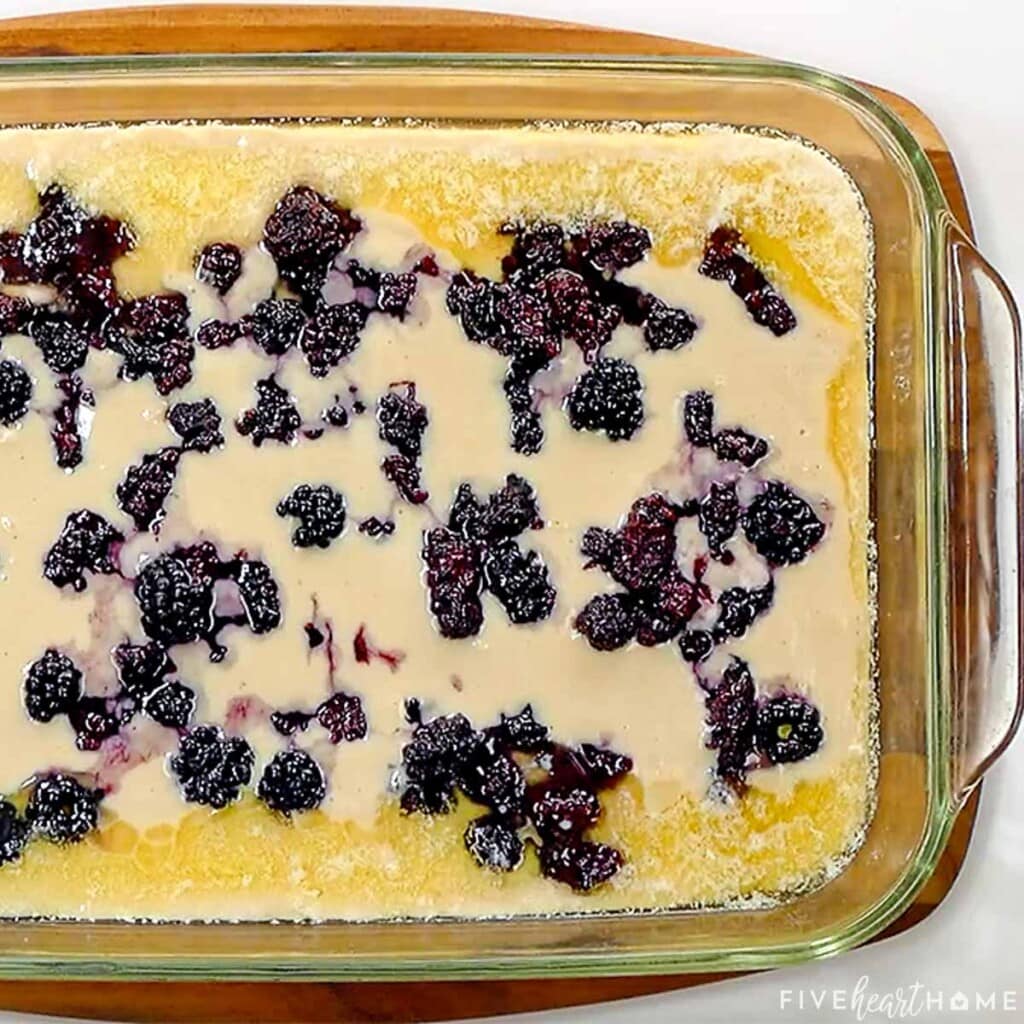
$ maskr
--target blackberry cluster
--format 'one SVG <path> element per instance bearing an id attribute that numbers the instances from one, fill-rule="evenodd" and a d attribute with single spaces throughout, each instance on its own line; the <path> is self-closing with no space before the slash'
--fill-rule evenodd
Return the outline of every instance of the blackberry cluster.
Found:
<path id="1" fill-rule="evenodd" d="M 350 260 L 344 269 L 358 294 L 369 308 L 400 320 L 404 319 L 417 290 L 418 280 L 415 272 L 429 273 L 429 268 L 419 265 L 412 272 L 396 273 L 378 271 L 355 260 Z M 436 277 L 437 268 L 435 263 L 434 269 Z"/>
<path id="2" fill-rule="evenodd" d="M 179 680 L 166 678 L 176 671 L 176 666 L 164 647 L 154 640 L 141 645 L 126 642 L 115 647 L 111 654 L 122 690 L 122 696 L 130 699 L 133 707 L 158 723 L 169 728 L 183 729 L 188 726 L 196 710 L 197 700 L 194 690 Z"/>
<path id="3" fill-rule="evenodd" d="M 277 732 L 284 736 L 290 736 L 299 731 L 305 731 L 314 720 L 327 732 L 330 742 L 336 745 L 342 742 L 354 742 L 367 737 L 368 725 L 361 699 L 357 696 L 338 691 L 327 698 L 312 712 L 300 710 L 276 711 L 271 715 L 271 723 Z"/>
<path id="4" fill-rule="evenodd" d="M 685 396 L 683 414 L 684 431 L 689 443 L 696 447 L 711 448 L 720 462 L 734 462 L 747 469 L 753 468 L 769 454 L 769 446 L 766 440 L 737 427 L 714 430 L 715 409 L 713 397 L 707 391 L 696 391 Z"/>
<path id="5" fill-rule="evenodd" d="M 220 727 L 209 725 L 199 725 L 182 734 L 178 749 L 169 759 L 169 766 L 186 801 L 221 809 L 238 799 L 242 788 L 251 782 L 255 760 L 253 750 L 243 738 L 226 736 Z"/>
<path id="6" fill-rule="evenodd" d="M 183 451 L 195 451 L 207 453 L 225 443 L 221 428 L 221 418 L 213 401 L 208 398 L 196 401 L 176 403 L 168 409 L 167 417 L 170 427 L 181 439 L 181 447 Z"/>
<path id="7" fill-rule="evenodd" d="M 366 325 L 370 310 L 360 302 L 354 301 L 342 304 L 321 306 L 311 317 L 300 332 L 298 343 L 313 377 L 325 377 L 358 347 L 361 339 L 360 333 Z"/>
<path id="8" fill-rule="evenodd" d="M 477 634 L 483 623 L 482 591 L 487 590 L 499 601 L 511 622 L 521 624 L 541 621 L 551 614 L 557 596 L 546 566 L 535 550 L 524 551 L 516 539 L 525 530 L 543 526 L 534 490 L 527 481 L 511 473 L 502 487 L 489 496 L 485 503 L 480 501 L 469 484 L 461 484 L 451 505 L 447 527 L 437 527 L 425 535 L 423 554 L 430 607 L 442 636 L 455 640 Z"/>
<path id="9" fill-rule="evenodd" d="M 288 516 L 298 518 L 299 524 L 292 533 L 292 542 L 295 547 L 304 548 L 314 546 L 325 549 L 343 533 L 346 519 L 346 506 L 344 496 L 326 484 L 315 486 L 304 484 L 297 487 L 285 498 L 279 502 L 276 509 L 278 516 L 284 517 Z"/>
<path id="10" fill-rule="evenodd" d="M 99 804 L 103 794 L 99 791 L 87 789 L 71 776 L 60 772 L 55 772 L 37 779 L 25 809 L 25 820 L 33 832 L 54 843 L 64 845 L 78 842 L 97 827 Z"/>
<path id="11" fill-rule="evenodd" d="M 78 593 L 86 588 L 85 572 L 109 575 L 121 572 L 117 560 L 118 550 L 125 536 L 98 514 L 84 509 L 69 513 L 59 536 L 44 558 L 43 571 L 45 578 L 58 587 L 70 586 Z"/>
<path id="12" fill-rule="evenodd" d="M 120 375 L 130 381 L 149 375 L 162 396 L 187 384 L 192 379 L 192 364 L 195 353 L 188 326 L 188 302 L 178 291 L 141 297 L 122 303 L 104 324 L 103 336 L 106 346 L 123 357 Z"/>
<path id="13" fill-rule="evenodd" d="M 770 284 L 765 276 L 751 261 L 746 251 L 741 234 L 736 229 L 721 225 L 713 231 L 706 242 L 703 258 L 699 268 L 700 273 L 711 278 L 727 282 L 733 293 L 742 299 L 749 313 L 757 324 L 767 327 L 778 338 L 795 329 L 797 321 L 792 309 Z"/>
<path id="14" fill-rule="evenodd" d="M 414 382 L 405 382 L 405 395 L 391 389 L 379 399 L 377 407 L 378 432 L 380 439 L 397 450 L 397 454 L 389 455 L 382 461 L 381 468 L 386 478 L 393 483 L 401 496 L 413 505 L 423 503 L 430 495 L 420 485 L 421 468 L 418 461 L 422 451 L 422 439 L 429 422 L 427 410 L 416 398 L 416 390 Z"/>
<path id="15" fill-rule="evenodd" d="M 301 417 L 290 394 L 272 376 L 256 381 L 257 401 L 255 407 L 245 410 L 236 422 L 236 430 L 243 436 L 250 437 L 255 446 L 260 447 L 267 439 L 290 445 L 301 425 Z"/>
<path id="16" fill-rule="evenodd" d="M 600 354 L 620 322 L 644 328 L 645 341 L 652 350 L 679 348 L 691 340 L 698 326 L 692 317 L 619 280 L 615 274 L 645 258 L 652 244 L 647 229 L 622 221 L 592 223 L 572 234 L 554 222 L 504 227 L 502 232 L 513 236 L 511 250 L 502 262 L 502 281 L 493 281 L 466 270 L 454 276 L 447 294 L 448 310 L 457 317 L 468 340 L 491 347 L 510 361 L 504 387 L 511 413 L 512 448 L 527 455 L 538 452 L 543 442 L 543 429 L 531 382 L 534 375 L 561 354 L 565 340 L 578 345 L 588 363 L 608 363 L 593 376 L 585 373 L 576 384 L 577 397 L 566 408 L 576 429 L 605 429 L 611 438 L 631 437 L 642 421 L 641 386 L 636 370 L 619 360 L 600 360 Z"/>
<path id="17" fill-rule="evenodd" d="M 176 448 L 168 447 L 153 453 L 144 455 L 141 462 L 127 468 L 123 480 L 117 485 L 116 494 L 119 507 L 132 519 L 137 530 L 144 532 L 154 528 L 165 515 L 164 503 L 171 493 L 178 468 L 181 452 Z"/>
<path id="18" fill-rule="evenodd" d="M 404 781 L 400 804 L 406 813 L 442 814 L 454 809 L 459 791 L 470 800 L 487 808 L 487 813 L 471 821 L 464 834 L 464 845 L 479 867 L 502 872 L 514 871 L 524 860 L 525 845 L 522 831 L 530 825 L 539 839 L 542 874 L 584 892 L 610 879 L 624 863 L 618 850 L 585 837 L 601 816 L 600 792 L 616 783 L 633 768 L 629 758 L 608 749 L 587 745 L 574 749 L 553 741 L 546 726 L 536 720 L 530 706 L 480 731 L 462 713 L 423 720 L 418 700 L 407 703 L 415 727 L 402 752 Z M 528 758 L 529 768 L 520 767 Z"/>
<path id="19" fill-rule="evenodd" d="M 697 612 L 702 602 L 701 592 L 696 582 L 685 577 L 677 561 L 676 526 L 684 510 L 656 491 L 634 502 L 622 525 L 614 531 L 593 527 L 585 532 L 580 551 L 588 561 L 587 567 L 599 567 L 626 590 L 595 595 L 576 616 L 575 627 L 595 650 L 612 652 L 635 639 L 644 646 L 654 646 L 674 639 Z"/>

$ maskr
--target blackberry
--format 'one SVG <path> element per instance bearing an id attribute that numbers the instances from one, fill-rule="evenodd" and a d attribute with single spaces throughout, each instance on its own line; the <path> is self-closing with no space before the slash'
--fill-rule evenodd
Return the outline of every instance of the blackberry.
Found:
<path id="1" fill-rule="evenodd" d="M 307 712 L 297 710 L 293 711 L 274 711 L 270 717 L 271 726 L 282 736 L 290 737 L 299 732 L 304 732 L 315 716 Z"/>
<path id="2" fill-rule="evenodd" d="M 328 732 L 331 742 L 335 744 L 343 741 L 352 742 L 365 738 L 368 732 L 367 721 L 361 700 L 358 696 L 337 692 L 321 703 L 316 712 L 317 721 Z"/>
<path id="3" fill-rule="evenodd" d="M 0 292 L 0 337 L 20 333 L 27 327 L 31 318 L 34 308 L 26 299 Z"/>
<path id="4" fill-rule="evenodd" d="M 442 636 L 451 639 L 460 639 L 477 634 L 482 626 L 483 614 L 480 598 L 482 579 L 481 557 L 477 545 L 444 528 L 436 528 L 425 535 L 423 557 L 427 568 L 426 579 L 430 607 Z"/>
<path id="5" fill-rule="evenodd" d="M 300 749 L 289 749 L 277 753 L 264 770 L 257 787 L 257 795 L 270 809 L 286 815 L 311 810 L 320 805 L 326 794 L 327 783 L 322 769 L 309 753 Z"/>
<path id="6" fill-rule="evenodd" d="M 26 711 L 31 719 L 38 722 L 48 722 L 59 715 L 68 713 L 82 695 L 82 673 L 69 658 L 52 648 L 48 648 L 43 655 L 28 667 L 23 684 L 23 698 Z"/>
<path id="7" fill-rule="evenodd" d="M 607 747 L 600 747 L 584 742 L 574 753 L 575 761 L 583 767 L 588 781 L 595 788 L 603 788 L 619 780 L 633 769 L 632 759 Z"/>
<path id="8" fill-rule="evenodd" d="M 707 745 L 718 752 L 716 770 L 719 777 L 736 789 L 741 789 L 745 782 L 748 762 L 754 750 L 756 704 L 755 685 L 746 662 L 734 656 L 717 687 L 706 697 L 705 705 L 708 730 Z"/>
<path id="9" fill-rule="evenodd" d="M 230 243 L 214 242 L 204 247 L 197 256 L 195 264 L 195 271 L 197 279 L 209 285 L 222 295 L 228 292 L 241 275 L 243 267 L 242 253 L 238 246 Z"/>
<path id="10" fill-rule="evenodd" d="M 60 844 L 77 843 L 98 826 L 98 805 L 102 795 L 97 791 L 87 789 L 70 776 L 59 772 L 55 772 L 44 776 L 36 782 L 26 807 L 25 818 L 32 830 L 52 842 Z"/>
<path id="11" fill-rule="evenodd" d="M 550 324 L 544 305 L 541 300 L 529 294 L 515 291 L 499 291 L 496 303 L 496 314 L 498 318 L 499 329 L 496 335 L 488 339 L 488 343 L 501 354 L 530 366 L 536 370 L 548 364 L 561 351 L 561 345 Z"/>
<path id="12" fill-rule="evenodd" d="M 590 363 L 595 359 L 602 348 L 611 341 L 612 336 L 622 319 L 621 311 L 617 306 L 604 304 L 589 298 L 578 306 L 565 328 L 565 333 L 574 341 L 584 354 L 585 360 Z"/>
<path id="13" fill-rule="evenodd" d="M 517 287 L 532 284 L 561 267 L 566 259 L 564 230 L 557 223 L 542 222 L 527 227 L 522 225 L 504 228 L 502 233 L 514 233 L 514 239 L 511 251 L 502 259 L 502 268 L 507 278 L 511 279 Z"/>
<path id="14" fill-rule="evenodd" d="M 89 350 L 89 344 L 86 335 L 78 329 L 65 314 L 44 312 L 37 314 L 33 317 L 29 328 L 31 336 L 39 349 L 48 368 L 55 373 L 66 374 L 79 370 L 84 366 Z"/>
<path id="15" fill-rule="evenodd" d="M 526 790 L 525 776 L 515 761 L 490 738 L 485 738 L 458 764 L 456 772 L 457 784 L 470 799 L 488 807 L 499 816 L 506 817 L 518 813 L 524 801 Z"/>
<path id="16" fill-rule="evenodd" d="M 279 273 L 289 286 L 311 306 L 315 304 L 334 259 L 352 240 L 361 229 L 361 223 L 349 211 L 308 186 L 300 185 L 292 188 L 279 200 L 264 227 L 263 244 L 276 263 Z"/>
<path id="17" fill-rule="evenodd" d="M 644 411 L 641 396 L 642 384 L 636 368 L 623 360 L 614 358 L 597 359 L 592 367 L 577 379 L 566 399 L 566 406 L 571 426 L 576 430 L 604 431 L 611 441 L 630 439 L 643 423 Z"/>
<path id="18" fill-rule="evenodd" d="M 691 444 L 698 447 L 711 447 L 713 440 L 714 401 L 707 391 L 695 391 L 685 396 L 683 418 L 685 435 Z"/>
<path id="19" fill-rule="evenodd" d="M 747 589 L 740 587 L 729 588 L 722 592 L 718 600 L 718 617 L 712 634 L 715 642 L 722 642 L 730 638 L 739 638 L 744 636 L 757 617 L 765 612 L 771 607 L 774 596 L 774 582 L 770 579 L 765 586 L 755 589 Z"/>
<path id="20" fill-rule="evenodd" d="M 597 222 L 573 238 L 573 246 L 581 257 L 600 269 L 616 271 L 628 268 L 644 259 L 652 246 L 651 234 L 644 228 L 625 221 Z"/>
<path id="21" fill-rule="evenodd" d="M 141 463 L 128 467 L 122 482 L 117 485 L 116 492 L 119 507 L 133 520 L 137 531 L 149 531 L 165 517 L 164 503 L 171 493 L 179 464 L 180 452 L 175 448 L 165 448 L 156 453 L 144 455 Z"/>
<path id="22" fill-rule="evenodd" d="M 676 570 L 659 582 L 656 586 L 643 593 L 637 604 L 637 642 L 644 646 L 655 646 L 672 640 L 692 617 L 699 606 L 698 590 Z"/>
<path id="23" fill-rule="evenodd" d="M 544 438 L 544 433 L 540 415 L 533 410 L 514 413 L 511 419 L 510 436 L 513 450 L 524 455 L 537 454 L 541 449 Z"/>
<path id="24" fill-rule="evenodd" d="M 29 837 L 30 830 L 26 821 L 20 817 L 15 806 L 5 800 L 0 799 L 0 866 L 18 860 Z"/>
<path id="25" fill-rule="evenodd" d="M 402 749 L 403 765 L 407 783 L 401 802 L 405 812 L 419 811 L 430 814 L 447 813 L 454 805 L 458 769 L 483 741 L 482 735 L 474 729 L 470 721 L 462 713 L 447 716 L 439 716 L 417 725 L 410 740 Z"/>
<path id="26" fill-rule="evenodd" d="M 679 508 L 657 491 L 636 500 L 632 505 L 622 527 L 616 532 L 607 571 L 619 583 L 632 591 L 652 586 L 674 569 L 677 545 L 676 526 L 680 516 Z"/>
<path id="27" fill-rule="evenodd" d="M 555 843 L 580 834 L 597 823 L 601 813 L 601 805 L 595 793 L 584 785 L 567 786 L 544 786 L 531 796 L 528 811 L 530 819 L 543 839 Z"/>
<path id="28" fill-rule="evenodd" d="M 644 338 L 649 349 L 653 351 L 674 350 L 681 348 L 692 340 L 697 328 L 697 323 L 686 310 L 670 307 L 658 299 L 652 299 L 644 327 Z"/>
<path id="29" fill-rule="evenodd" d="M 74 271 L 60 278 L 60 301 L 62 308 L 77 327 L 89 333 L 100 330 L 108 318 L 118 309 L 122 302 L 112 270 L 108 265 L 79 266 L 76 259 Z"/>
<path id="30" fill-rule="evenodd" d="M 75 732 L 75 743 L 77 748 L 84 751 L 94 751 L 99 749 L 104 741 L 117 733 L 122 723 L 122 718 L 110 699 L 98 696 L 83 696 L 73 705 L 68 714 L 69 720 Z"/>
<path id="31" fill-rule="evenodd" d="M 464 333 L 469 340 L 478 343 L 492 344 L 501 334 L 503 323 L 498 308 L 501 291 L 494 281 L 484 278 L 480 278 L 468 271 L 463 271 L 453 277 L 446 296 L 447 306 L 452 315 L 458 316 Z"/>
<path id="32" fill-rule="evenodd" d="M 183 729 L 187 727 L 195 711 L 197 700 L 194 690 L 176 680 L 172 680 L 157 689 L 143 700 L 142 707 L 143 712 L 159 724 L 171 728 Z"/>
<path id="33" fill-rule="evenodd" d="M 345 499 L 341 494 L 328 485 L 313 486 L 304 484 L 297 487 L 277 505 L 277 515 L 283 517 L 290 516 L 299 519 L 299 524 L 292 533 L 292 542 L 295 547 L 304 548 L 315 546 L 325 549 L 330 545 L 331 541 L 341 536 L 344 529 L 346 517 Z"/>
<path id="34" fill-rule="evenodd" d="M 751 468 L 768 455 L 769 448 L 768 443 L 762 438 L 753 435 L 739 428 L 732 428 L 718 431 L 711 442 L 717 459 L 724 462 L 735 461 L 747 468 Z"/>
<path id="35" fill-rule="evenodd" d="M 63 469 L 72 469 L 81 463 L 83 456 L 83 441 L 79 427 L 79 416 L 83 406 L 92 407 L 95 403 L 93 392 L 85 388 L 79 376 L 62 378 L 56 383 L 63 396 L 54 413 L 54 426 L 50 434 L 54 444 L 57 465 Z"/>
<path id="36" fill-rule="evenodd" d="M 171 554 L 163 554 L 148 560 L 139 571 L 134 584 L 135 597 L 140 610 L 142 627 L 148 636 L 166 646 L 195 642 L 210 635 L 214 625 L 214 593 L 212 580 L 193 574 L 181 559 Z"/>
<path id="37" fill-rule="evenodd" d="M 255 343 L 261 347 L 268 355 L 281 356 L 296 345 L 308 319 L 299 300 L 271 298 L 259 302 L 246 319 L 246 324 Z"/>
<path id="38" fill-rule="evenodd" d="M 6 426 L 11 426 L 23 417 L 27 412 L 34 390 L 31 379 L 21 365 L 11 360 L 0 360 L 0 423 Z"/>
<path id="39" fill-rule="evenodd" d="M 704 661 L 713 651 L 715 642 L 710 632 L 698 629 L 684 632 L 679 640 L 679 646 L 682 657 L 687 663 L 698 663 Z"/>
<path id="40" fill-rule="evenodd" d="M 422 504 L 428 499 L 429 494 L 421 485 L 421 469 L 415 460 L 400 454 L 385 457 L 381 463 L 381 468 L 385 478 L 394 484 L 401 497 L 411 504 Z"/>
<path id="41" fill-rule="evenodd" d="M 575 629 L 585 637 L 592 648 L 599 651 L 613 651 L 624 646 L 636 636 L 637 618 L 634 600 L 629 595 L 621 593 L 596 594 L 577 615 L 574 623 Z"/>
<path id="42" fill-rule="evenodd" d="M 740 509 L 735 484 L 720 484 L 712 481 L 708 492 L 699 504 L 698 525 L 707 542 L 710 553 L 716 558 L 722 558 L 724 551 L 724 545 L 734 536 L 740 517 Z"/>
<path id="43" fill-rule="evenodd" d="M 22 284 L 31 282 L 34 276 L 24 261 L 24 239 L 20 233 L 13 231 L 2 231 L 0 235 L 0 279 L 9 284 Z M 3 333 L 16 333 L 13 331 L 6 331 Z"/>
<path id="44" fill-rule="evenodd" d="M 484 578 L 487 588 L 503 606 L 510 621 L 516 624 L 535 623 L 549 617 L 554 607 L 556 592 L 550 581 L 547 567 L 535 550 L 523 552 L 514 540 L 505 540 L 488 546 L 483 562 Z"/>
<path id="45" fill-rule="evenodd" d="M 244 411 L 236 423 L 236 430 L 243 436 L 250 436 L 254 445 L 259 448 L 267 439 L 287 444 L 292 442 L 301 424 L 300 415 L 288 391 L 279 385 L 272 375 L 256 382 L 257 403 L 255 407 Z"/>
<path id="46" fill-rule="evenodd" d="M 586 568 L 598 566 L 604 569 L 609 569 L 616 552 L 618 541 L 617 535 L 614 531 L 595 526 L 587 528 L 581 541 L 580 552 L 588 561 Z"/>
<path id="47" fill-rule="evenodd" d="M 756 323 L 769 328 L 775 336 L 780 337 L 796 328 L 797 321 L 792 309 L 782 296 L 769 285 L 765 284 L 757 291 L 746 296 L 747 307 Z"/>
<path id="48" fill-rule="evenodd" d="M 180 402 L 172 406 L 168 411 L 167 418 L 172 429 L 182 440 L 182 448 L 186 451 L 210 452 L 213 448 L 223 446 L 225 442 L 221 429 L 221 417 L 212 399 L 207 398 L 192 402 Z"/>
<path id="49" fill-rule="evenodd" d="M 111 317 L 104 326 L 104 335 L 107 346 L 123 357 L 121 375 L 131 381 L 150 375 L 159 393 L 164 396 L 190 382 L 192 375 L 192 363 L 195 354 L 187 323 L 189 313 L 187 301 L 182 293 L 173 292 L 140 297 L 124 304 Z"/>
<path id="50" fill-rule="evenodd" d="M 238 799 L 242 788 L 250 783 L 255 760 L 252 748 L 242 737 L 226 737 L 220 727 L 209 725 L 200 725 L 189 730 L 180 738 L 178 751 L 170 756 L 169 765 L 185 800 L 220 809 Z"/>
<path id="51" fill-rule="evenodd" d="M 514 871 L 522 864 L 524 856 L 524 845 L 516 830 L 498 817 L 488 815 L 469 822 L 464 834 L 464 843 L 467 850 L 479 866 L 493 871 L 508 872 Z"/>
<path id="52" fill-rule="evenodd" d="M 366 323 L 369 311 L 361 303 L 353 301 L 344 304 L 325 306 L 318 310 L 303 328 L 299 337 L 299 346 L 305 357 L 311 373 L 316 377 L 324 377 L 344 359 L 355 351 L 360 341 L 360 333 Z"/>
<path id="53" fill-rule="evenodd" d="M 793 694 L 780 694 L 764 700 L 758 706 L 756 716 L 756 748 L 773 764 L 792 763 L 808 757 L 817 751 L 824 739 L 818 709 L 803 697 Z"/>
<path id="54" fill-rule="evenodd" d="M 386 272 L 381 274 L 377 290 L 376 307 L 378 311 L 402 320 L 406 315 L 410 303 L 415 294 L 417 286 L 417 276 L 413 273 L 405 273 L 397 274 Z"/>
<path id="55" fill-rule="evenodd" d="M 243 330 L 241 322 L 229 322 L 213 319 L 209 319 L 200 324 L 196 331 L 196 340 L 202 347 L 212 350 L 231 346 L 242 336 Z"/>
<path id="56" fill-rule="evenodd" d="M 515 474 L 508 474 L 502 487 L 490 495 L 482 519 L 484 534 L 488 540 L 495 541 L 516 536 L 525 530 L 539 527 L 543 525 L 535 492 L 531 484 L 522 477 Z"/>
<path id="57" fill-rule="evenodd" d="M 569 885 L 574 891 L 587 892 L 612 878 L 622 868 L 623 858 L 619 851 L 607 844 L 583 840 L 576 840 L 563 843 L 545 843 L 540 851 L 541 872 L 544 876 Z"/>
<path id="58" fill-rule="evenodd" d="M 117 645 L 110 654 L 119 680 L 126 693 L 135 700 L 142 700 L 164 684 L 166 676 L 174 671 L 176 667 L 163 646 L 153 641 L 138 646 L 127 642 Z"/>
<path id="59" fill-rule="evenodd" d="M 118 573 L 117 551 L 125 536 L 97 513 L 82 509 L 68 515 L 59 536 L 44 558 L 43 572 L 46 579 L 58 587 L 71 586 L 78 593 L 86 588 L 85 571 L 107 575 Z"/>
<path id="60" fill-rule="evenodd" d="M 271 631 L 279 626 L 282 619 L 279 588 L 268 566 L 260 560 L 247 559 L 239 562 L 235 576 L 239 597 L 242 603 L 249 628 L 255 634 L 260 635 Z"/>
<path id="61" fill-rule="evenodd" d="M 508 716 L 501 714 L 499 724 L 494 729 L 500 740 L 513 749 L 526 753 L 533 753 L 541 751 L 549 741 L 549 728 L 535 719 L 532 706 L 528 703 L 521 711 L 514 715 Z"/>
<path id="62" fill-rule="evenodd" d="M 419 458 L 422 448 L 422 437 L 429 422 L 426 408 L 416 400 L 415 384 L 409 383 L 404 396 L 390 390 L 379 399 L 377 409 L 378 430 L 380 439 L 395 448 L 402 454 L 410 458 Z"/>
<path id="63" fill-rule="evenodd" d="M 330 426 L 339 428 L 343 428 L 347 426 L 349 422 L 349 413 L 343 404 L 337 399 L 331 406 L 324 410 L 322 416 L 322 420 Z"/>
<path id="64" fill-rule="evenodd" d="M 796 494 L 786 484 L 772 480 L 742 513 L 741 522 L 744 533 L 757 552 L 771 565 L 776 567 L 800 563 L 822 539 L 825 532 L 825 525 L 815 513 L 810 504 Z"/>
<path id="65" fill-rule="evenodd" d="M 592 292 L 584 278 L 571 270 L 558 269 L 544 277 L 540 282 L 539 292 L 546 301 L 552 324 L 557 330 L 570 331 L 573 325 L 578 323 L 593 303 Z"/>

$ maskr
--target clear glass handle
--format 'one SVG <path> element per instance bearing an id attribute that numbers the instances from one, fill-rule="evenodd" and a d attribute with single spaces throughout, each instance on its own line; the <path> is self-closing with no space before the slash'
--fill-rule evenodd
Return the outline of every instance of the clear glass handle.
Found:
<path id="1" fill-rule="evenodd" d="M 1007 286 L 951 217 L 939 225 L 945 234 L 949 291 L 947 297 L 947 370 L 950 387 L 948 520 L 950 540 L 949 618 L 951 629 L 952 727 L 952 799 L 962 802 L 1010 742 L 1020 722 L 1024 695 L 1022 671 L 1022 582 L 1021 512 L 1024 508 L 1021 467 L 1022 420 L 1020 316 Z"/>

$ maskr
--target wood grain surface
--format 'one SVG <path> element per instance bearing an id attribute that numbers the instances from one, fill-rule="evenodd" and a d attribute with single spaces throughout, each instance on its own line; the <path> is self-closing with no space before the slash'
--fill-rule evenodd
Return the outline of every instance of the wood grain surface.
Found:
<path id="1" fill-rule="evenodd" d="M 510 16 L 412 8 L 243 6 L 218 5 L 79 12 L 0 21 L 0 55 L 7 57 L 159 53 L 352 52 L 482 52 L 693 56 L 738 55 L 733 51 L 680 40 Z M 409 983 L 224 983 L 0 982 L 0 1010 L 132 1022 L 203 1022 L 440 1021 L 573 1006 L 663 992 L 725 979 L 727 975 L 692 974 L 666 977 L 560 980 Z M 952 156 L 934 124 L 911 101 L 881 88 L 869 86 L 911 129 L 932 161 L 954 213 L 969 231 L 970 223 L 966 200 Z M 935 872 L 912 906 L 883 935 L 898 934 L 927 917 L 942 900 L 958 874 L 969 844 L 979 795 L 977 790 L 961 813 Z"/>

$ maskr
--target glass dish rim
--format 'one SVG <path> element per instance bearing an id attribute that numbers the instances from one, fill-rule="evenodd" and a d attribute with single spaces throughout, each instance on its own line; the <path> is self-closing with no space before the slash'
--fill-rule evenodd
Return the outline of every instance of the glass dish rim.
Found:
<path id="1" fill-rule="evenodd" d="M 144 54 L 117 56 L 53 56 L 0 58 L 0 78 L 89 77 L 100 74 L 250 72 L 357 70 L 469 70 L 522 73 L 587 71 L 693 75 L 712 78 L 781 79 L 803 85 L 855 107 L 905 160 L 922 205 L 921 230 L 925 257 L 921 267 L 926 405 L 924 469 L 931 501 L 924 533 L 930 568 L 925 605 L 932 610 L 928 644 L 927 717 L 927 816 L 918 851 L 886 894 L 831 936 L 742 949 L 675 952 L 613 951 L 403 960 L 390 957 L 229 954 L 221 955 L 83 954 L 0 956 L 0 977 L 137 978 L 277 979 L 308 980 L 408 979 L 602 975 L 765 969 L 836 955 L 869 940 L 903 912 L 933 872 L 961 805 L 953 798 L 949 770 L 949 686 L 942 639 L 948 629 L 946 544 L 947 528 L 943 494 L 935 485 L 946 480 L 946 424 L 936 411 L 945 387 L 944 364 L 937 356 L 946 333 L 942 317 L 947 271 L 942 238 L 956 219 L 923 146 L 894 111 L 864 87 L 847 78 L 801 64 L 745 56 L 609 56 L 482 53 L 400 52 L 375 53 Z M 103 922 L 103 927 L 170 927 L 165 923 Z M 96 927 L 90 922 L 59 921 L 53 926 Z M 275 928 L 309 928 L 310 924 L 280 923 Z"/>

